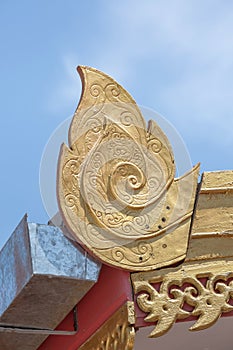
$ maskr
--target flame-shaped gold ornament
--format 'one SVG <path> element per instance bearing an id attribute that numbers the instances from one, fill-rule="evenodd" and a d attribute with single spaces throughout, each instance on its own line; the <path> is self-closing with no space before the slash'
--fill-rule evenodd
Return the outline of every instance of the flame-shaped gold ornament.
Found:
<path id="1" fill-rule="evenodd" d="M 139 108 L 131 96 L 116 82 L 110 77 L 96 69 L 80 66 L 78 70 L 82 80 L 83 89 L 80 101 L 70 126 L 69 135 L 69 148 L 64 143 L 61 148 L 58 166 L 57 193 L 60 212 L 66 227 L 73 238 L 86 248 L 92 254 L 107 264 L 131 271 L 146 271 L 173 264 L 183 259 L 186 254 L 197 184 L 199 169 L 199 164 L 180 178 L 174 179 L 175 173 L 174 157 L 169 141 L 158 125 L 154 121 L 150 121 L 147 129 Z"/>

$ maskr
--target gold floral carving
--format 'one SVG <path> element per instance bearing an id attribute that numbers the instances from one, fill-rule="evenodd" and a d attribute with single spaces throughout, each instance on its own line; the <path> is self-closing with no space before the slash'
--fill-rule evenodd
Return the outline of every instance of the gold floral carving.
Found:
<path id="1" fill-rule="evenodd" d="M 60 211 L 65 225 L 74 238 L 93 254 L 105 263 L 131 271 L 146 271 L 172 264 L 184 258 L 186 254 L 190 230 L 190 224 L 193 211 L 199 168 L 199 164 L 182 177 L 175 179 L 175 169 L 174 158 L 171 147 L 164 133 L 154 121 L 150 121 L 147 129 L 145 122 L 137 105 L 130 95 L 116 82 L 110 77 L 103 73 L 92 68 L 80 66 L 78 70 L 82 80 L 83 88 L 81 99 L 70 126 L 69 135 L 69 147 L 63 144 L 61 148 L 58 167 L 57 192 Z"/>
<path id="2" fill-rule="evenodd" d="M 94 334 L 78 349 L 83 350 L 133 350 L 135 337 L 135 330 L 133 326 L 135 322 L 134 311 L 134 302 L 128 302 L 120 308 L 116 313 L 97 330 L 95 334 Z"/>
<path id="3" fill-rule="evenodd" d="M 137 303 L 140 309 L 148 314 L 145 318 L 146 322 L 154 323 L 155 327 L 149 337 L 157 337 L 166 333 L 173 325 L 178 320 L 185 319 L 191 316 L 198 317 L 194 324 L 190 329 L 192 331 L 198 331 L 209 327 L 215 323 L 222 314 L 233 310 L 232 302 L 233 296 L 233 260 L 227 261 L 212 262 L 200 264 L 185 264 L 178 268 L 163 269 L 162 271 L 156 271 L 149 273 L 141 273 L 132 275 L 134 290 L 137 294 Z"/>
<path id="4" fill-rule="evenodd" d="M 146 322 L 156 324 L 150 337 L 157 337 L 167 332 L 177 320 L 186 319 L 191 316 L 197 318 L 190 330 L 194 331 L 204 329 L 214 324 L 223 313 L 233 311 L 233 187 L 233 171 L 220 171 L 218 172 L 207 172 L 203 174 L 197 199 L 196 208 L 187 254 L 184 263 L 175 268 L 167 268 L 157 271 L 132 274 L 134 290 L 137 295 L 138 307 L 148 315 L 144 318 Z"/>

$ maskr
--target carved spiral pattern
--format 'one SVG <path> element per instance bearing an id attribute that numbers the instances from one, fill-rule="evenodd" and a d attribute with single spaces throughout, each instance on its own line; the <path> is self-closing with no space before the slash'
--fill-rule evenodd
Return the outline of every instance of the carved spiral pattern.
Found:
<path id="1" fill-rule="evenodd" d="M 58 181 L 58 197 L 63 218 L 67 226 L 74 236 L 92 250 L 114 248 L 109 255 L 109 259 L 115 262 L 139 266 L 153 260 L 155 256 L 151 242 L 141 243 L 156 236 L 161 235 L 175 222 L 183 220 L 184 212 L 183 208 L 173 214 L 170 197 L 178 199 L 178 182 L 174 182 L 175 169 L 172 151 L 166 137 L 158 126 L 152 121 L 147 131 L 141 112 L 129 94 L 116 82 L 102 73 L 92 69 L 82 68 L 82 79 L 85 83 L 83 93 L 80 104 L 75 114 L 69 130 L 69 148 L 63 145 L 60 155 Z M 134 241 L 133 247 L 127 248 Z M 169 206 L 164 205 L 169 200 Z"/>
<path id="2" fill-rule="evenodd" d="M 146 210 L 149 206 L 153 212 L 155 203 L 166 189 L 168 178 L 168 174 L 164 174 L 163 163 L 157 159 L 151 160 L 150 156 L 146 147 L 141 144 L 135 142 L 131 136 L 123 129 L 118 125 L 110 122 L 106 126 L 99 140 L 90 152 L 88 157 L 80 172 L 80 177 L 81 193 L 93 216 L 100 225 L 111 233 L 112 237 L 129 238 L 138 237 L 149 234 L 148 229 L 154 225 L 154 218 L 153 213 L 148 214 Z M 146 225 L 142 224 L 147 221 Z M 137 219 L 141 216 L 141 220 Z"/>
<path id="3" fill-rule="evenodd" d="M 148 147 L 152 152 L 156 153 L 160 152 L 162 148 L 162 144 L 161 141 L 157 140 L 159 139 L 153 138 L 149 140 L 148 143 Z"/>
<path id="4" fill-rule="evenodd" d="M 133 203 L 133 195 L 136 190 L 139 190 L 145 185 L 146 181 L 145 174 L 136 165 L 129 163 L 118 163 L 115 168 L 112 172 L 109 179 L 110 187 L 115 199 L 120 200 L 125 206 L 129 206 L 134 208 L 138 205 Z"/>
<path id="5" fill-rule="evenodd" d="M 121 94 L 121 90 L 117 84 L 111 83 L 109 85 L 108 83 L 104 89 L 106 96 L 109 101 L 113 101 L 118 102 L 118 99 L 117 99 L 120 95 Z"/>
<path id="6" fill-rule="evenodd" d="M 102 89 L 101 85 L 97 84 L 93 84 L 90 89 L 90 93 L 92 96 L 96 98 L 97 97 L 102 93 Z"/>
<path id="7" fill-rule="evenodd" d="M 127 260 L 134 262 L 132 261 L 138 260 L 139 263 L 143 261 L 145 264 L 151 257 L 151 255 L 153 250 L 151 245 L 146 242 L 142 241 L 143 242 L 138 242 L 137 246 L 134 248 L 132 253 L 130 257 L 127 257 L 125 246 L 114 248 L 112 250 L 112 256 L 116 261 L 124 263 Z"/>

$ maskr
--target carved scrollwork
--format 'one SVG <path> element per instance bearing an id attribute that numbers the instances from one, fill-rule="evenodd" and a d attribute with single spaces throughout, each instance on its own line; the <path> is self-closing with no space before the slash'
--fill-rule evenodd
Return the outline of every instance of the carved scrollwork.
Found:
<path id="1" fill-rule="evenodd" d="M 78 67 L 83 83 L 83 93 L 78 107 L 70 127 L 69 136 L 69 148 L 62 144 L 58 168 L 58 184 L 57 189 L 60 211 L 66 226 L 73 236 L 77 240 L 103 261 L 109 264 L 130 270 L 149 270 L 156 267 L 160 267 L 182 259 L 186 254 L 190 222 L 194 204 L 199 166 L 195 167 L 189 172 L 179 179 L 174 179 L 175 171 L 174 157 L 169 143 L 163 132 L 154 121 L 150 121 L 147 129 L 140 111 L 132 97 L 118 84 L 114 80 L 103 73 L 92 68 Z M 167 239 L 168 234 L 177 230 L 177 234 Z M 163 244 L 169 245 L 169 249 L 160 249 Z M 174 240 L 178 240 L 176 249 L 174 249 Z"/>
<path id="2" fill-rule="evenodd" d="M 131 322 L 135 323 L 134 313 L 134 309 L 133 302 L 129 302 L 124 305 L 108 320 L 97 330 L 95 334 L 80 347 L 80 350 L 133 350 L 135 339 L 135 330 Z"/>
<path id="3" fill-rule="evenodd" d="M 145 322 L 151 322 L 156 323 L 155 327 L 149 337 L 157 337 L 166 333 L 173 325 L 178 320 L 187 318 L 191 316 L 198 317 L 194 324 L 190 329 L 192 331 L 202 330 L 211 326 L 218 320 L 222 313 L 226 313 L 233 310 L 231 299 L 233 299 L 233 283 L 232 279 L 233 275 L 232 262 L 228 263 L 221 261 L 213 264 L 203 264 L 198 267 L 187 264 L 178 269 L 164 269 L 162 273 L 156 272 L 152 274 L 133 274 L 133 281 L 134 289 L 137 294 L 137 303 L 141 310 L 148 314 L 145 318 Z"/>
<path id="4" fill-rule="evenodd" d="M 123 349 L 121 350 L 133 350 L 134 341 L 135 335 L 135 331 L 133 327 L 131 327 L 124 325 L 117 325 L 114 330 L 105 337 L 105 339 L 102 339 L 100 344 L 95 346 L 91 348 L 88 349 L 91 350 L 106 350 L 110 349 L 117 350 Z"/>

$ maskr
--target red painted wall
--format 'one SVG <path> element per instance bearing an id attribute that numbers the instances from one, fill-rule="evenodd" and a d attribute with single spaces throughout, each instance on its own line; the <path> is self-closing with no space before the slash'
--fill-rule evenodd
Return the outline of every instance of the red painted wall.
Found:
<path id="1" fill-rule="evenodd" d="M 130 277 L 130 273 L 104 265 L 103 264 L 101 271 L 100 276 L 98 281 L 79 303 L 77 307 L 78 331 L 76 335 L 72 336 L 49 336 L 44 343 L 40 346 L 38 350 L 77 350 L 79 346 L 85 342 L 116 310 L 127 301 L 133 299 Z M 70 313 L 60 325 L 57 329 L 66 330 L 72 330 L 73 324 L 73 313 Z"/>

